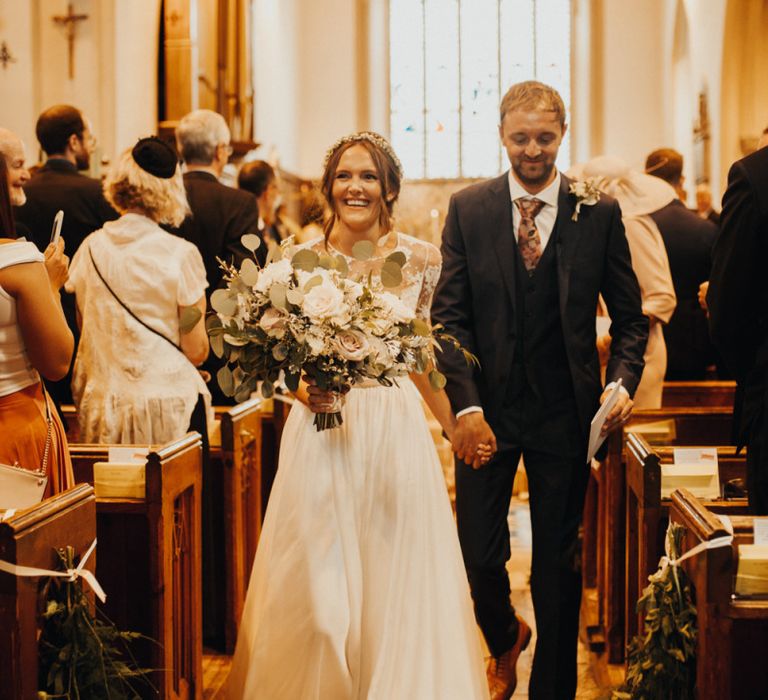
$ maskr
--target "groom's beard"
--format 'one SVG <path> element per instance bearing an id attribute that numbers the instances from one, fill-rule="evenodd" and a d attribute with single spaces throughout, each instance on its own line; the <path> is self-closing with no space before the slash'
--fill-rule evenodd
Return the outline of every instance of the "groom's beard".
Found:
<path id="1" fill-rule="evenodd" d="M 533 161 L 521 160 L 511 166 L 517 178 L 523 185 L 536 186 L 540 186 L 546 184 L 551 177 L 555 166 L 554 160 L 545 159 Z"/>

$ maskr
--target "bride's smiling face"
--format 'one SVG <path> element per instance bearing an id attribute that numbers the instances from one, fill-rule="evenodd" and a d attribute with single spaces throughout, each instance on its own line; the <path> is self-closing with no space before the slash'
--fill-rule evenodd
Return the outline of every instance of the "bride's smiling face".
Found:
<path id="1" fill-rule="evenodd" d="M 382 191 L 381 180 L 372 156 L 364 146 L 357 144 L 346 149 L 341 156 L 334 177 L 332 188 L 332 198 L 335 211 L 341 223 L 352 232 L 365 233 L 379 225 L 382 203 Z"/>

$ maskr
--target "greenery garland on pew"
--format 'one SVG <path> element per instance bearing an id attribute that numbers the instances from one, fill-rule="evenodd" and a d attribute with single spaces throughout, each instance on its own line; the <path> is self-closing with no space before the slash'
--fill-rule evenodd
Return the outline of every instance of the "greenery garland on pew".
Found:
<path id="1" fill-rule="evenodd" d="M 132 700 L 140 698 L 142 690 L 149 689 L 155 696 L 159 694 L 147 677 L 148 669 L 138 668 L 129 648 L 131 642 L 145 636 L 138 633 L 118 630 L 111 621 L 98 619 L 92 614 L 88 599 L 83 590 L 81 579 L 51 578 L 45 588 L 46 607 L 39 641 L 38 700 L 50 700 L 61 698 L 69 700 Z M 73 547 L 57 550 L 64 571 L 75 568 Z"/>
<path id="2" fill-rule="evenodd" d="M 693 602 L 690 583 L 685 573 L 680 567 L 668 565 L 662 567 L 651 577 L 649 586 L 645 588 L 637 605 L 637 612 L 644 612 L 644 634 L 635 636 L 629 646 L 627 675 L 624 685 L 613 693 L 614 700 L 693 700 L 696 674 L 695 659 L 697 628 L 697 613 Z M 684 528 L 679 524 L 671 523 L 666 535 L 669 559 L 675 560 L 679 557 Z"/>

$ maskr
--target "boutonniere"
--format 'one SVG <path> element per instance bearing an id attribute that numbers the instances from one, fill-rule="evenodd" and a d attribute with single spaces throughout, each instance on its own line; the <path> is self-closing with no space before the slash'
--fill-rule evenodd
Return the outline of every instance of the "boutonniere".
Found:
<path id="1" fill-rule="evenodd" d="M 569 192 L 575 196 L 576 200 L 575 210 L 571 218 L 573 221 L 577 221 L 582 205 L 591 206 L 598 202 L 601 194 L 598 185 L 600 181 L 596 178 L 591 177 L 584 180 L 579 180 L 571 183 L 569 187 Z"/>

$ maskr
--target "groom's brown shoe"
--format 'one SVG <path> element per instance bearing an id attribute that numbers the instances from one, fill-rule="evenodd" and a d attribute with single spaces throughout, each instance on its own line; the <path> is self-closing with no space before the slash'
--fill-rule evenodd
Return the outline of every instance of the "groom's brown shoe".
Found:
<path id="1" fill-rule="evenodd" d="M 527 623 L 520 617 L 516 616 L 519 626 L 518 636 L 514 645 L 497 659 L 493 657 L 489 660 L 487 668 L 487 677 L 491 700 L 509 700 L 514 693 L 517 683 L 516 665 L 521 652 L 527 648 L 531 638 L 531 630 Z"/>

